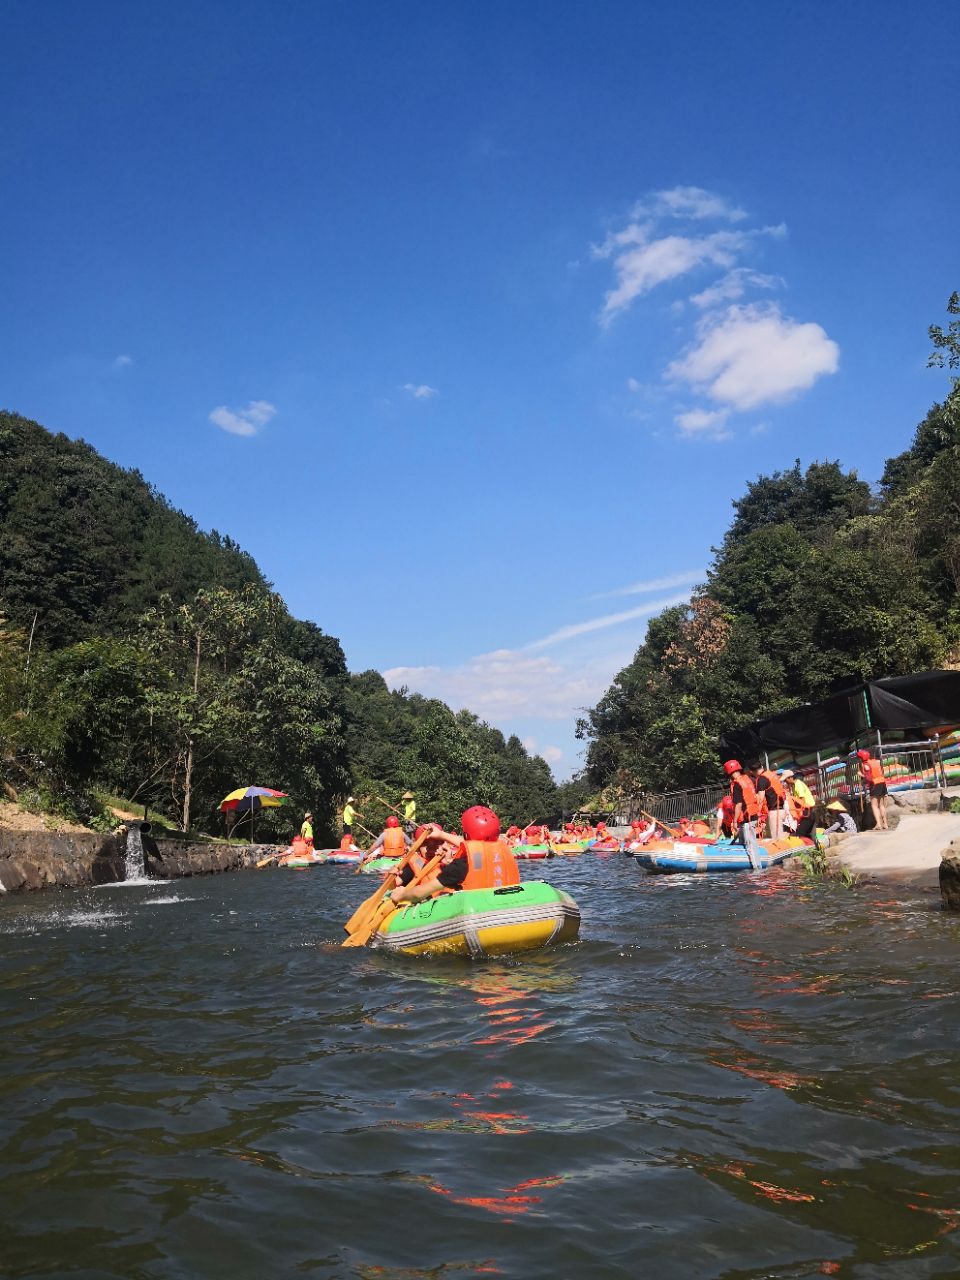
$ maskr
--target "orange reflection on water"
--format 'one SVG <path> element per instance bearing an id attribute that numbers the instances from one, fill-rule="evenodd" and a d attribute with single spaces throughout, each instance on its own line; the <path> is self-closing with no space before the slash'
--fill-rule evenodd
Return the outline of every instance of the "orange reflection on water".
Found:
<path id="1" fill-rule="evenodd" d="M 474 1122 L 477 1129 L 485 1129 L 494 1134 L 524 1134 L 530 1132 L 530 1128 L 523 1123 L 529 1119 L 526 1114 L 511 1110 L 491 1110 L 477 1109 L 478 1100 L 474 1095 L 463 1093 L 454 1098 L 453 1105 Z M 508 1080 L 501 1080 L 493 1085 L 490 1093 L 480 1096 L 489 1099 L 502 1107 L 502 1093 L 513 1089 L 513 1084 Z M 468 1104 L 473 1104 L 472 1110 Z"/>
<path id="2" fill-rule="evenodd" d="M 730 1023 L 736 1029 L 767 1045 L 783 1045 L 792 1043 L 795 1038 L 781 1029 L 782 1019 L 759 1007 L 753 1007 L 742 1011 L 739 1015 L 730 1017 Z"/>
<path id="3" fill-rule="evenodd" d="M 787 1188 L 764 1180 L 750 1178 L 747 1167 L 741 1164 L 730 1163 L 714 1167 L 716 1171 L 743 1180 L 765 1198 L 778 1203 L 806 1203 L 817 1201 L 815 1196 L 796 1189 Z"/>
<path id="4" fill-rule="evenodd" d="M 912 1210 L 933 1215 L 943 1220 L 943 1225 L 937 1232 L 937 1236 L 941 1237 L 950 1233 L 960 1227 L 960 1209 L 953 1208 L 947 1209 L 915 1204 L 908 1202 L 907 1207 Z"/>
<path id="5" fill-rule="evenodd" d="M 816 1088 L 821 1087 L 816 1077 L 806 1076 L 791 1072 L 764 1067 L 759 1061 L 744 1054 L 738 1054 L 732 1062 L 714 1058 L 712 1064 L 785 1091 L 801 1088 Z"/>
<path id="6" fill-rule="evenodd" d="M 532 1211 L 544 1201 L 541 1195 L 521 1194 L 535 1188 L 548 1189 L 560 1185 L 564 1180 L 563 1175 L 553 1175 L 548 1177 L 527 1179 L 513 1186 L 499 1189 L 502 1194 L 483 1196 L 459 1196 L 439 1183 L 432 1184 L 429 1189 L 437 1194 L 449 1197 L 452 1203 L 482 1209 L 508 1220 L 515 1218 Z"/>
<path id="7" fill-rule="evenodd" d="M 537 1007 L 536 992 L 523 990 L 505 981 L 494 982 L 484 993 L 477 995 L 476 999 L 483 1016 L 490 1025 L 490 1033 L 474 1039 L 472 1043 L 485 1046 L 498 1045 L 517 1046 L 534 1040 L 556 1024 L 542 1020 L 542 1011 Z"/>

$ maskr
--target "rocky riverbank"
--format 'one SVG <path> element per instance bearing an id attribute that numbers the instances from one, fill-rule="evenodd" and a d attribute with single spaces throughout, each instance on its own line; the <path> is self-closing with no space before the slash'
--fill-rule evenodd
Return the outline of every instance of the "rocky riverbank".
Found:
<path id="1" fill-rule="evenodd" d="M 127 832 L 124 828 L 109 835 L 86 832 L 23 831 L 0 828 L 0 892 L 19 892 L 55 887 L 78 887 L 122 881 L 125 877 Z M 252 866 L 262 857 L 275 851 L 274 846 L 228 844 L 220 842 L 199 842 L 170 839 L 156 840 L 145 834 L 142 839 L 146 872 L 151 878 L 169 879 L 239 870 Z"/>

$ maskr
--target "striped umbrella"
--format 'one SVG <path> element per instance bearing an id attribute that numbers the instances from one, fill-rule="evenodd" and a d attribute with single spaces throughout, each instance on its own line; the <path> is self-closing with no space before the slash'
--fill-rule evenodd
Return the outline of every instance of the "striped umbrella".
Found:
<path id="1" fill-rule="evenodd" d="M 249 786 L 231 792 L 220 802 L 219 809 L 223 811 L 231 810 L 254 813 L 264 808 L 280 807 L 290 799 L 287 793 L 265 787 Z"/>

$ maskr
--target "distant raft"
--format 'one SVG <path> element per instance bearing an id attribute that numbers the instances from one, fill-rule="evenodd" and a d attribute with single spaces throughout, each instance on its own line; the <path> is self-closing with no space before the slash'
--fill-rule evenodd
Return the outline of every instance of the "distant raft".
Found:
<path id="1" fill-rule="evenodd" d="M 523 860 L 542 860 L 553 856 L 553 852 L 549 844 L 517 844 L 512 849 L 514 857 Z"/>
<path id="2" fill-rule="evenodd" d="M 565 841 L 563 842 L 551 842 L 550 847 L 553 853 L 557 856 L 575 856 L 584 853 L 588 846 L 588 841 Z"/>
<path id="3" fill-rule="evenodd" d="M 360 869 L 364 874 L 376 874 L 383 875 L 390 871 L 395 870 L 401 862 L 401 858 L 381 857 L 376 857 L 362 865 Z"/>
<path id="4" fill-rule="evenodd" d="M 574 941 L 578 937 L 581 917 L 579 908 L 571 896 L 543 882 L 532 881 L 496 889 L 465 890 L 442 895 L 416 904 L 403 904 L 388 917 L 371 939 L 370 947 L 415 955 L 461 955 L 476 958 L 513 954 Z"/>
<path id="5" fill-rule="evenodd" d="M 747 850 L 742 845 L 703 845 L 675 842 L 671 849 L 652 851 L 644 850 L 634 853 L 635 861 L 651 873 L 694 873 L 766 870 L 783 862 L 805 848 L 811 847 L 813 842 L 805 838 L 791 836 L 776 840 L 759 841 L 756 848 L 756 867 L 752 866 Z"/>

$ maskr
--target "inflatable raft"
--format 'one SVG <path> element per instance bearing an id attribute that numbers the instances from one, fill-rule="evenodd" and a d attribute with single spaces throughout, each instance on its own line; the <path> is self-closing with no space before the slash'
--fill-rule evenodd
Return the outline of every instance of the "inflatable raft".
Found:
<path id="1" fill-rule="evenodd" d="M 526 845 L 528 844 L 518 844 L 512 848 L 513 856 L 518 859 L 535 860 L 541 860 L 553 856 L 553 852 L 550 846 L 546 844 Z"/>
<path id="2" fill-rule="evenodd" d="M 570 896 L 543 882 L 531 881 L 502 888 L 458 891 L 415 904 L 403 904 L 388 917 L 371 939 L 370 947 L 416 955 L 462 955 L 477 958 L 517 953 L 575 940 L 578 936 L 581 916 L 578 906 Z"/>
<path id="3" fill-rule="evenodd" d="M 587 841 L 569 841 L 565 842 L 551 842 L 550 848 L 555 855 L 560 856 L 573 856 L 581 854 L 585 852 L 587 847 Z"/>
<path id="4" fill-rule="evenodd" d="M 323 861 L 327 864 L 356 866 L 360 863 L 364 855 L 362 851 L 354 852 L 346 851 L 338 848 L 327 851 L 323 851 L 324 856 Z"/>
<path id="5" fill-rule="evenodd" d="M 392 870 L 396 869 L 402 859 L 399 858 L 377 857 L 363 865 L 361 869 L 362 873 L 383 875 Z"/>
<path id="6" fill-rule="evenodd" d="M 812 846 L 812 840 L 791 836 L 782 839 L 759 841 L 756 849 L 757 867 L 753 867 L 744 846 L 728 844 L 700 845 L 677 842 L 668 850 L 652 851 L 647 848 L 634 854 L 636 862 L 652 873 L 694 873 L 766 870 L 781 863 L 801 850 Z"/>

